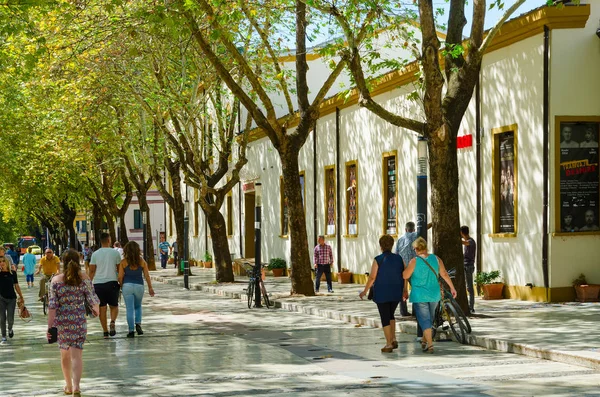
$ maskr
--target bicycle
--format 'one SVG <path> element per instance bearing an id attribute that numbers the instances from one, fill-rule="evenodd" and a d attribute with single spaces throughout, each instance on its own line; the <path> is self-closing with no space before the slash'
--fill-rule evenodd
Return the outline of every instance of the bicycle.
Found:
<path id="1" fill-rule="evenodd" d="M 457 301 L 453 298 L 451 293 L 441 284 L 443 293 L 440 301 L 437 305 L 433 324 L 432 325 L 432 337 L 435 337 L 438 328 L 440 327 L 444 330 L 450 329 L 456 340 L 458 342 L 462 344 L 467 344 L 467 334 L 471 334 L 471 326 L 468 320 Z"/>
<path id="2" fill-rule="evenodd" d="M 43 297 L 42 295 L 43 313 L 45 315 L 47 315 L 48 311 L 49 299 L 49 293 L 51 286 L 51 281 L 55 274 L 53 274 L 48 277 L 44 276 L 46 280 L 45 283 L 45 293 Z"/>
<path id="3" fill-rule="evenodd" d="M 248 287 L 243 291 L 246 291 L 248 306 L 248 308 L 252 308 L 252 304 L 255 298 L 254 294 L 255 290 L 254 290 L 256 282 L 257 276 L 258 278 L 264 304 L 268 309 L 272 304 L 269 299 L 266 288 L 263 281 L 261 276 L 261 272 L 256 270 L 256 266 L 252 266 L 249 262 L 244 262 L 242 266 L 244 267 L 248 275 L 249 280 Z M 265 268 L 265 265 L 260 266 Z"/>
<path id="4" fill-rule="evenodd" d="M 454 306 L 456 310 L 458 315 L 461 317 L 466 328 L 466 333 L 471 334 L 472 330 L 470 323 L 467 316 L 466 316 L 458 303 L 452 296 L 448 290 L 444 286 L 444 292 L 446 297 L 450 300 Z M 456 269 L 455 268 L 448 270 L 449 277 L 454 280 L 455 278 Z"/>

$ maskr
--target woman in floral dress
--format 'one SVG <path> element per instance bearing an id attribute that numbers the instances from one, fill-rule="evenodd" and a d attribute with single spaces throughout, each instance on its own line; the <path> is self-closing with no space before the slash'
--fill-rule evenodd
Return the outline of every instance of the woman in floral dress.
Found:
<path id="1" fill-rule="evenodd" d="M 66 385 L 64 389 L 66 394 L 80 395 L 80 381 L 83 367 L 82 352 L 87 333 L 87 328 L 85 304 L 86 299 L 92 306 L 92 312 L 95 317 L 99 312 L 99 300 L 95 293 L 90 280 L 86 274 L 80 272 L 79 253 L 73 250 L 68 250 L 63 257 L 64 273 L 56 276 L 52 279 L 50 294 L 48 321 L 48 329 L 55 326 L 58 330 L 58 343 L 61 353 L 61 365 Z M 50 334 L 48 330 L 48 339 L 50 339 Z"/>

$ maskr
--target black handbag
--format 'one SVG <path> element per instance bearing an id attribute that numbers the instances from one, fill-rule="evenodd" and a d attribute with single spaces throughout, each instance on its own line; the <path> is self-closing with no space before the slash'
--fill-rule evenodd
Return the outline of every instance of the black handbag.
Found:
<path id="1" fill-rule="evenodd" d="M 372 300 L 373 298 L 374 290 L 373 292 L 373 287 L 370 287 L 367 297 L 368 300 Z"/>

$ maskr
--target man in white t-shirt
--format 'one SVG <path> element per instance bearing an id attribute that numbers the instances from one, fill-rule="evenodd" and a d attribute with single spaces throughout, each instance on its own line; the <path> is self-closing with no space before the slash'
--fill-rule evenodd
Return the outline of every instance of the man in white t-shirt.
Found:
<path id="1" fill-rule="evenodd" d="M 121 261 L 121 257 L 118 251 L 112 248 L 110 235 L 106 233 L 101 233 L 101 240 L 102 247 L 93 253 L 89 264 L 90 272 L 89 276 L 93 283 L 95 291 L 100 300 L 100 312 L 99 317 L 104 333 L 104 339 L 116 334 L 115 322 L 118 315 L 118 300 L 120 289 L 117 276 L 118 274 L 118 266 Z M 110 332 L 107 326 L 107 305 L 110 306 Z"/>

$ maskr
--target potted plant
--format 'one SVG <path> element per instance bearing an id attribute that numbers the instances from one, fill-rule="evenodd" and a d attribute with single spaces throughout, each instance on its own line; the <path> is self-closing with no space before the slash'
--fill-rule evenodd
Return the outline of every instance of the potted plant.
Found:
<path id="1" fill-rule="evenodd" d="M 204 260 L 203 262 L 204 268 L 212 268 L 212 257 L 208 250 L 206 250 L 204 256 Z"/>
<path id="2" fill-rule="evenodd" d="M 279 277 L 283 276 L 284 270 L 287 268 L 285 259 L 280 258 L 271 258 L 267 268 L 273 272 L 273 276 L 275 277 Z"/>
<path id="3" fill-rule="evenodd" d="M 580 302 L 591 302 L 598 301 L 600 290 L 600 285 L 588 284 L 584 274 L 580 274 L 577 278 L 572 281 L 574 287 L 576 292 L 577 298 Z"/>
<path id="4" fill-rule="evenodd" d="M 339 283 L 344 284 L 348 284 L 352 283 L 352 275 L 353 273 L 349 271 L 350 270 L 346 268 L 342 268 L 340 272 L 338 274 L 338 279 Z"/>
<path id="5" fill-rule="evenodd" d="M 488 272 L 481 272 L 476 275 L 475 281 L 479 292 L 483 290 L 484 300 L 502 299 L 503 297 L 502 291 L 503 293 L 504 283 L 501 281 L 500 272 L 501 271 L 495 270 Z"/>

